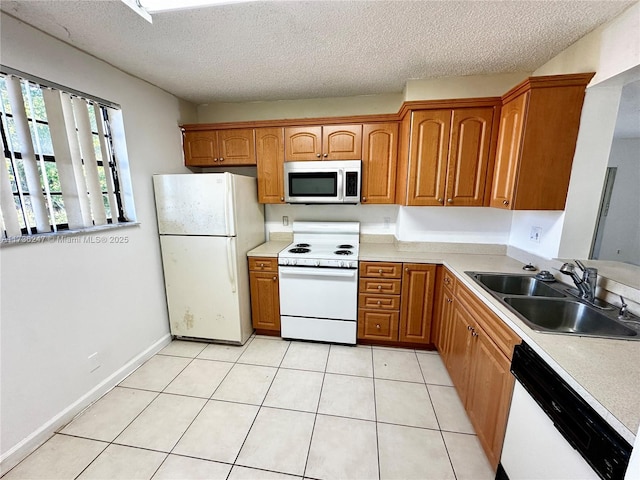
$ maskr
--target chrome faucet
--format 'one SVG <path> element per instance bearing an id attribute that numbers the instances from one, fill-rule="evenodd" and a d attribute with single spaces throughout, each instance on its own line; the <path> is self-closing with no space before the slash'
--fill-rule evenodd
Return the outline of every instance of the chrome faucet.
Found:
<path id="1" fill-rule="evenodd" d="M 585 267 L 583 263 L 578 260 L 575 260 L 576 264 L 582 271 L 582 278 L 579 277 L 575 270 L 575 266 L 571 263 L 566 263 L 561 266 L 560 272 L 571 277 L 579 292 L 579 297 L 593 304 L 595 300 L 595 292 L 597 281 L 597 269 L 595 268 Z"/>

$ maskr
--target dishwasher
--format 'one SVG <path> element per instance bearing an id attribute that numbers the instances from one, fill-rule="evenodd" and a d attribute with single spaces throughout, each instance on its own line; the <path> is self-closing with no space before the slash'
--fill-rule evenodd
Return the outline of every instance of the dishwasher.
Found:
<path id="1" fill-rule="evenodd" d="M 516 379 L 501 458 L 495 480 L 555 480 L 620 479 L 624 478 L 632 448 L 630 444 L 621 436 L 527 344 L 524 342 L 514 348 L 511 370 Z"/>

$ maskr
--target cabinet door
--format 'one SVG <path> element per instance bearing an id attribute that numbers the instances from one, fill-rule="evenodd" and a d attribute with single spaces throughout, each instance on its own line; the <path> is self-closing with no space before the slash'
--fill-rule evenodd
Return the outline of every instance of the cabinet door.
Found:
<path id="1" fill-rule="evenodd" d="M 447 161 L 450 137 L 451 119 L 451 110 L 425 110 L 412 112 L 412 119 L 410 149 L 410 160 L 408 184 L 407 205 L 424 206 L 436 206 L 444 204 Z"/>
<path id="2" fill-rule="evenodd" d="M 464 405 L 466 400 L 470 361 L 471 333 L 474 323 L 468 312 L 461 306 L 459 302 L 455 302 L 452 311 L 450 326 L 448 333 L 449 350 L 447 355 L 444 356 L 445 364 L 453 383 L 456 388 L 461 399 Z"/>
<path id="3" fill-rule="evenodd" d="M 279 293 L 278 278 L 278 274 L 274 272 L 250 272 L 250 285 L 253 327 L 256 329 L 278 331 L 280 330 Z"/>
<path id="4" fill-rule="evenodd" d="M 399 334 L 399 341 L 427 344 L 431 342 L 431 327 L 436 269 L 436 265 L 414 264 L 404 264 L 404 269 L 402 283 L 402 309 Z"/>
<path id="5" fill-rule="evenodd" d="M 398 123 L 387 123 L 385 124 L 363 124 L 362 188 L 361 186 L 362 203 L 377 204 L 393 204 L 395 200 L 395 192 L 397 157 Z"/>
<path id="6" fill-rule="evenodd" d="M 322 156 L 322 127 L 318 126 L 311 126 L 307 127 L 289 127 L 285 128 L 285 161 L 321 160 Z"/>
<path id="7" fill-rule="evenodd" d="M 259 128 L 255 130 L 256 136 L 256 157 L 257 163 L 258 197 L 260 203 L 284 203 L 284 132 L 283 128 Z"/>
<path id="8" fill-rule="evenodd" d="M 254 129 L 234 129 L 230 130 L 218 130 L 218 164 L 222 166 L 227 165 L 256 165 L 254 137 Z"/>
<path id="9" fill-rule="evenodd" d="M 183 142 L 185 161 L 186 166 L 218 166 L 217 141 L 217 131 L 198 131 L 196 132 L 185 132 Z"/>
<path id="10" fill-rule="evenodd" d="M 521 155 L 522 142 L 527 104 L 530 92 L 526 92 L 505 104 L 502 108 L 501 112 L 493 182 L 490 206 L 511 209 L 512 207 L 519 163 Z"/>
<path id="11" fill-rule="evenodd" d="M 325 160 L 362 160 L 362 125 L 336 125 L 334 126 L 324 126 L 322 129 L 322 158 Z"/>
<path id="12" fill-rule="evenodd" d="M 487 176 L 493 119 L 493 107 L 479 108 L 457 109 L 453 111 L 451 135 L 447 172 L 446 193 L 446 205 L 453 206 L 483 206 Z"/>
<path id="13" fill-rule="evenodd" d="M 471 369 L 469 377 L 469 385 L 466 409 L 479 439 L 493 468 L 497 467 L 501 452 L 505 433 L 508 414 L 514 383 L 514 378 L 510 372 L 510 362 L 495 345 L 483 330 L 476 326 L 471 355 Z"/>

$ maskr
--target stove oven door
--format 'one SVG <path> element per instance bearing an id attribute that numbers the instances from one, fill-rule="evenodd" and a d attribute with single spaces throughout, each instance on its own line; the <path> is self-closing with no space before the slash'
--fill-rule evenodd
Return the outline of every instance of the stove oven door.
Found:
<path id="1" fill-rule="evenodd" d="M 355 343 L 355 336 L 357 321 L 358 269 L 345 269 L 302 267 L 291 267 L 279 266 L 279 282 L 282 337 L 345 343 Z"/>

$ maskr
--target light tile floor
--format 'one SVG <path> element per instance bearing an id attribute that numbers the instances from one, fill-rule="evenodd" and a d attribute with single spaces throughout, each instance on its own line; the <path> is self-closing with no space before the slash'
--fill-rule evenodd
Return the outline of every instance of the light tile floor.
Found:
<path id="1" fill-rule="evenodd" d="M 5 480 L 26 479 L 275 479 L 434 479 L 479 480 L 495 478 L 438 353 L 364 346 L 352 347 L 289 341 L 255 335 L 242 347 L 180 341 L 173 341 L 4 476 Z"/>

